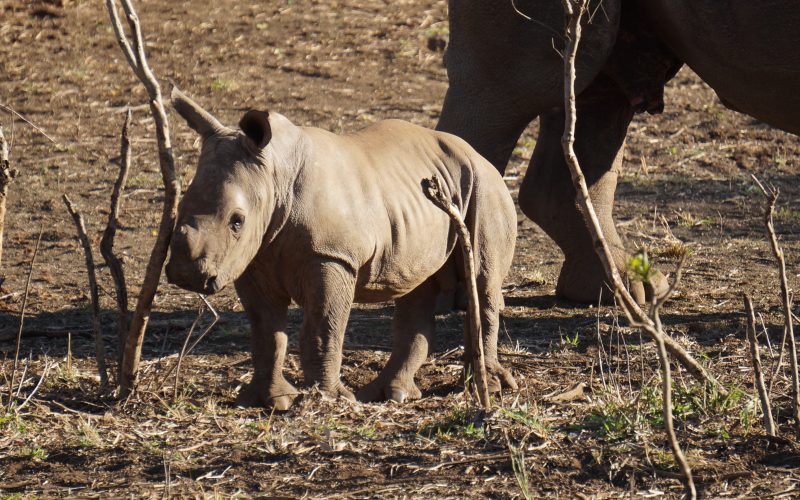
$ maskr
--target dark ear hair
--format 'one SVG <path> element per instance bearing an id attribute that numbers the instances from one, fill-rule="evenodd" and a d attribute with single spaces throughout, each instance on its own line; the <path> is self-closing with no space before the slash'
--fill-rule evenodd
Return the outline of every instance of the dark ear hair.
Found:
<path id="1" fill-rule="evenodd" d="M 254 110 L 250 110 L 242 117 L 239 123 L 239 127 L 258 149 L 262 149 L 270 142 L 272 135 L 269 119 L 269 113 L 266 111 Z"/>

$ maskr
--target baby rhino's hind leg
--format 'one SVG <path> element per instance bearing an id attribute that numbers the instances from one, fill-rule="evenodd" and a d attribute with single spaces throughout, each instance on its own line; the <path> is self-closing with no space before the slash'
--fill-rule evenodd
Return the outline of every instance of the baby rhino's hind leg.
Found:
<path id="1" fill-rule="evenodd" d="M 358 392 L 357 399 L 364 402 L 381 401 L 390 399 L 399 402 L 421 398 L 421 393 L 414 381 L 415 373 L 425 361 L 434 338 L 435 311 L 436 299 L 439 289 L 433 276 L 411 292 L 396 301 L 392 326 L 393 344 L 391 356 L 379 376 Z"/>
<path id="2" fill-rule="evenodd" d="M 503 388 L 516 391 L 518 387 L 510 371 L 501 365 L 498 358 L 498 351 L 497 347 L 498 339 L 500 314 L 503 304 L 502 293 L 500 287 L 496 285 L 489 286 L 480 276 L 478 282 L 479 308 L 480 312 L 485 362 L 488 377 L 487 384 L 490 392 L 500 392 Z M 470 321 L 465 319 L 464 327 L 465 331 L 465 365 L 468 365 L 473 358 L 471 342 Z"/>

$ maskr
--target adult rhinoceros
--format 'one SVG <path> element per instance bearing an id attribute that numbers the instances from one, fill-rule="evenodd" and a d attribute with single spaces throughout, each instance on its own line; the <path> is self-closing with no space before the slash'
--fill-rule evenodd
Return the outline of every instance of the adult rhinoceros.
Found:
<path id="1" fill-rule="evenodd" d="M 635 112 L 662 110 L 663 86 L 685 63 L 713 88 L 725 105 L 794 134 L 800 133 L 800 3 L 789 0 L 591 0 L 577 60 L 577 124 L 576 149 L 589 183 L 591 195 L 610 244 L 614 247 L 617 267 L 624 268 L 625 252 L 612 219 L 615 189 L 628 126 Z M 559 296 L 583 302 L 596 301 L 606 278 L 575 202 L 574 192 L 559 143 L 563 128 L 563 61 L 559 52 L 563 46 L 564 13 L 561 0 L 449 0 L 450 42 L 446 57 L 449 84 L 438 128 L 463 137 L 503 173 L 518 137 L 531 120 L 540 117 L 538 140 L 519 194 L 520 209 L 554 239 L 566 257 L 555 289 Z M 645 297 L 640 284 L 632 290 L 639 301 Z"/>

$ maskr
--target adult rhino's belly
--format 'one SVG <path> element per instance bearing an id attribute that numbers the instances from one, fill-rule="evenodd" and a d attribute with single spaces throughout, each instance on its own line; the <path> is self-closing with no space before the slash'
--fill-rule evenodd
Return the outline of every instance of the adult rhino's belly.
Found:
<path id="1" fill-rule="evenodd" d="M 390 219 L 391 223 L 379 234 L 371 257 L 358 271 L 355 301 L 365 303 L 387 301 L 403 296 L 415 289 L 444 266 L 455 244 L 454 234 L 451 230 L 449 220 L 445 214 L 425 200 L 427 204 L 396 211 Z"/>
<path id="2" fill-rule="evenodd" d="M 794 90 L 800 87 L 800 74 L 783 74 L 777 73 L 766 75 L 743 72 L 726 74 L 706 74 L 698 72 L 701 77 L 714 89 L 723 103 L 731 109 L 751 116 L 768 124 L 794 134 L 800 134 L 800 95 Z"/>
<path id="3" fill-rule="evenodd" d="M 800 52 L 796 49 L 800 43 L 800 11 L 795 0 L 732 0 L 725 2 L 714 0 L 639 0 L 639 6 L 651 25 L 670 49 L 716 91 L 723 102 L 731 108 L 793 133 L 800 133 L 800 95 L 797 91 L 800 80 Z"/>

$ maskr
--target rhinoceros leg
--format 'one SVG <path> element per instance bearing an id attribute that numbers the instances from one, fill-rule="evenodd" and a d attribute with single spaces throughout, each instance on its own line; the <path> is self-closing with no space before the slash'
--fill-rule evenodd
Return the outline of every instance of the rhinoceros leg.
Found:
<path id="1" fill-rule="evenodd" d="M 285 297 L 276 297 L 264 291 L 250 273 L 246 272 L 236 283 L 237 291 L 251 323 L 251 337 L 254 372 L 252 381 L 242 388 L 237 398 L 237 404 L 244 406 L 262 406 L 273 407 L 278 410 L 288 410 L 299 391 L 285 379 L 283 372 L 287 343 L 287 336 L 285 332 L 289 299 Z"/>
<path id="2" fill-rule="evenodd" d="M 557 296 L 581 302 L 596 303 L 602 291 L 603 300 L 609 301 L 613 296 L 606 284 L 606 276 L 575 200 L 575 191 L 564 159 L 561 142 L 564 124 L 564 111 L 556 110 L 540 115 L 540 129 L 537 143 L 527 172 L 520 189 L 519 204 L 522 211 L 542 228 L 560 247 L 565 257 L 556 288 Z M 626 99 L 616 86 L 602 75 L 578 98 L 577 108 L 578 115 L 575 148 L 586 178 L 591 197 L 607 241 L 614 255 L 616 267 L 624 273 L 627 253 L 617 232 L 613 218 L 614 198 L 627 129 L 634 112 Z M 638 302 L 646 300 L 642 283 L 631 283 L 631 291 Z M 663 274 L 654 279 L 655 293 L 660 293 L 665 287 Z"/>
<path id="3" fill-rule="evenodd" d="M 421 398 L 421 393 L 414 381 L 414 376 L 427 357 L 430 347 L 433 342 L 435 321 L 434 312 L 439 287 L 436 283 L 436 278 L 432 277 L 408 294 L 398 299 L 395 304 L 395 311 L 392 324 L 393 346 L 389 360 L 377 378 L 361 389 L 357 395 L 359 401 L 368 402 L 388 400 L 399 402 Z"/>
<path id="4" fill-rule="evenodd" d="M 356 281 L 354 275 L 337 263 L 325 261 L 307 266 L 302 276 L 302 285 L 303 321 L 299 337 L 302 368 L 306 385 L 318 385 L 322 392 L 333 397 L 344 397 L 355 401 L 354 395 L 342 383 L 340 377 L 343 343 L 346 327 L 353 301 Z"/>
<path id="5" fill-rule="evenodd" d="M 510 371 L 501 365 L 498 358 L 498 347 L 497 349 L 500 313 L 503 307 L 503 299 L 500 283 L 492 283 L 480 274 L 477 278 L 477 284 L 479 299 L 479 305 L 484 347 L 484 357 L 488 379 L 487 384 L 490 392 L 498 392 L 505 388 L 516 391 L 518 387 Z M 464 355 L 465 367 L 473 358 L 471 343 L 470 321 L 465 318 L 464 326 L 465 350 Z"/>

